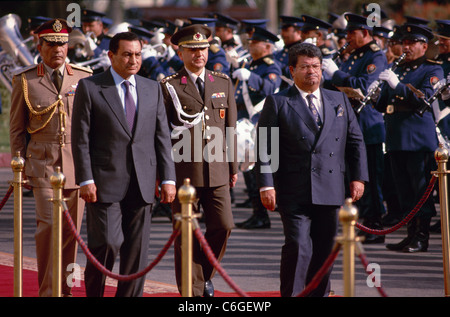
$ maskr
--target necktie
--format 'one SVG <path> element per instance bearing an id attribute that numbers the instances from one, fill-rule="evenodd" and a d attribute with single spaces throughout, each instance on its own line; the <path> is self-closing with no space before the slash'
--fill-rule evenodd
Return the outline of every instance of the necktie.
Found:
<path id="1" fill-rule="evenodd" d="M 200 95 L 204 101 L 204 83 L 203 81 L 199 76 L 196 81 L 197 87 L 199 91 Z"/>
<path id="2" fill-rule="evenodd" d="M 60 91 L 62 82 L 62 78 L 61 78 L 59 70 L 54 70 L 52 74 L 52 80 L 58 92 Z"/>
<path id="3" fill-rule="evenodd" d="M 136 110 L 136 108 L 134 100 L 129 89 L 130 83 L 129 81 L 125 81 L 123 82 L 124 84 L 126 89 L 125 98 L 125 110 L 127 121 L 131 132 L 133 129 L 134 125 L 134 121 Z"/>
<path id="4" fill-rule="evenodd" d="M 308 106 L 314 117 L 315 121 L 319 128 L 321 128 L 322 124 L 322 122 L 321 120 L 318 112 L 317 109 L 313 103 L 312 99 L 316 97 L 312 94 L 308 94 L 306 97 L 308 102 Z"/>

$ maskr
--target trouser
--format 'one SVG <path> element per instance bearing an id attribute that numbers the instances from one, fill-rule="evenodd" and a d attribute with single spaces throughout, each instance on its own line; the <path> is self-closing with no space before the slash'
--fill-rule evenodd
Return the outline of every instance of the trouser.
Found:
<path id="1" fill-rule="evenodd" d="M 142 197 L 135 177 L 133 177 L 126 195 L 120 202 L 112 203 L 87 203 L 87 223 L 88 247 L 99 263 L 112 272 L 116 258 L 120 252 L 120 261 L 119 274 L 128 275 L 142 271 L 148 263 L 148 250 L 151 222 L 151 205 L 147 204 Z M 106 278 L 88 259 L 86 265 L 85 276 L 86 296 L 91 297 L 103 297 Z M 145 276 L 140 278 L 127 281 L 119 281 L 115 297 L 142 297 L 145 280 Z"/>
<path id="2" fill-rule="evenodd" d="M 214 255 L 220 263 L 225 253 L 228 238 L 234 225 L 231 209 L 231 203 L 229 191 L 229 184 L 217 187 L 196 187 L 196 197 L 204 212 L 204 218 L 206 229 L 204 236 Z M 204 289 L 204 282 L 210 280 L 214 275 L 216 270 L 210 262 L 204 252 L 198 240 L 193 238 L 193 258 L 192 273 L 193 283 L 192 288 L 193 292 L 193 296 L 202 296 Z M 175 269 L 177 285 L 181 293 L 181 287 L 182 253 L 181 236 L 178 236 L 174 244 Z M 174 214 L 181 213 L 181 206 L 177 197 L 173 203 L 172 209 Z M 196 213 L 198 209 L 197 203 L 194 203 L 193 209 Z"/>
<path id="3" fill-rule="evenodd" d="M 36 220 L 37 226 L 35 234 L 38 273 L 39 296 L 44 297 L 48 297 L 52 296 L 53 262 L 52 224 L 53 204 L 49 199 L 53 198 L 53 188 L 39 188 L 33 187 L 33 194 L 35 198 L 36 208 Z M 73 272 L 73 267 L 71 264 L 76 263 L 77 248 L 78 244 L 69 227 L 64 216 L 62 222 L 63 227 L 62 232 L 62 296 L 70 296 L 72 287 L 68 283 L 67 279 Z M 79 196 L 79 189 L 63 189 L 63 196 L 67 199 L 66 203 L 72 219 L 79 233 L 81 226 L 85 203 Z"/>

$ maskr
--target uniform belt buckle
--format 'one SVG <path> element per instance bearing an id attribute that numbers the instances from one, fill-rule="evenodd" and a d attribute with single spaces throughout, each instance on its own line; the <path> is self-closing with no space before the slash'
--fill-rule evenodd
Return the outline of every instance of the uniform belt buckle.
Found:
<path id="1" fill-rule="evenodd" d="M 394 106 L 392 105 L 388 105 L 386 109 L 386 113 L 389 114 L 395 113 L 394 112 Z"/>

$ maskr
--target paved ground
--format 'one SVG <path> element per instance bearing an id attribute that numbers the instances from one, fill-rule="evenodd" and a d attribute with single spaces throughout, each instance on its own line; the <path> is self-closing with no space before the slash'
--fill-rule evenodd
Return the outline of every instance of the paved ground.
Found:
<path id="1" fill-rule="evenodd" d="M 236 229 L 232 232 L 222 266 L 235 283 L 246 292 L 255 291 L 277 291 L 279 287 L 279 270 L 280 252 L 283 242 L 282 227 L 278 213 L 270 213 L 272 225 L 270 229 L 248 230 Z M 441 238 L 439 234 L 431 234 L 429 251 L 424 253 L 410 254 L 388 251 L 383 244 L 364 245 L 365 253 L 369 262 L 379 266 L 383 288 L 389 297 L 444 297 L 444 292 Z M 175 292 L 175 280 L 173 270 L 173 251 L 171 248 L 166 256 L 147 276 L 146 292 Z M 10 261 L 13 253 L 13 196 L 0 212 L 0 263 Z M 34 233 L 35 227 L 33 198 L 24 196 L 23 240 L 25 263 L 32 268 L 35 262 Z M 168 218 L 153 218 L 150 242 L 149 264 L 154 259 L 171 235 L 171 225 Z M 356 262 L 356 297 L 380 297 L 378 290 L 367 286 L 367 274 L 357 257 Z M 342 268 L 342 251 L 335 262 L 332 275 L 332 288 L 337 295 L 343 295 Z M 0 201 L 4 196 L 9 186 L 7 181 L 12 179 L 11 168 L 0 168 Z M 252 210 L 244 208 L 233 208 L 235 222 L 243 221 L 250 216 Z M 225 292 L 233 291 L 220 275 L 216 275 L 213 281 L 216 289 Z M 399 242 L 405 235 L 405 228 L 401 229 L 387 236 L 386 243 Z M 242 202 L 245 197 L 243 181 L 241 176 L 236 191 L 236 202 Z M 87 259 L 80 248 L 77 261 L 80 266 L 84 267 Z M 85 226 L 82 227 L 82 237 L 86 240 Z M 432 223 L 439 218 L 437 216 Z M 117 265 L 113 271 L 117 271 Z"/>

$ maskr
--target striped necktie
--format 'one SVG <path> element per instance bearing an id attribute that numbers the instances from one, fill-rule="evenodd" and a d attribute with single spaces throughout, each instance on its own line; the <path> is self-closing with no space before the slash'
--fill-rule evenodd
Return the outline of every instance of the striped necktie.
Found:
<path id="1" fill-rule="evenodd" d="M 319 114 L 312 100 L 316 97 L 312 94 L 308 94 L 306 97 L 308 102 L 308 106 L 313 115 L 314 118 L 316 123 L 320 129 L 322 126 L 322 122 L 320 118 Z"/>

